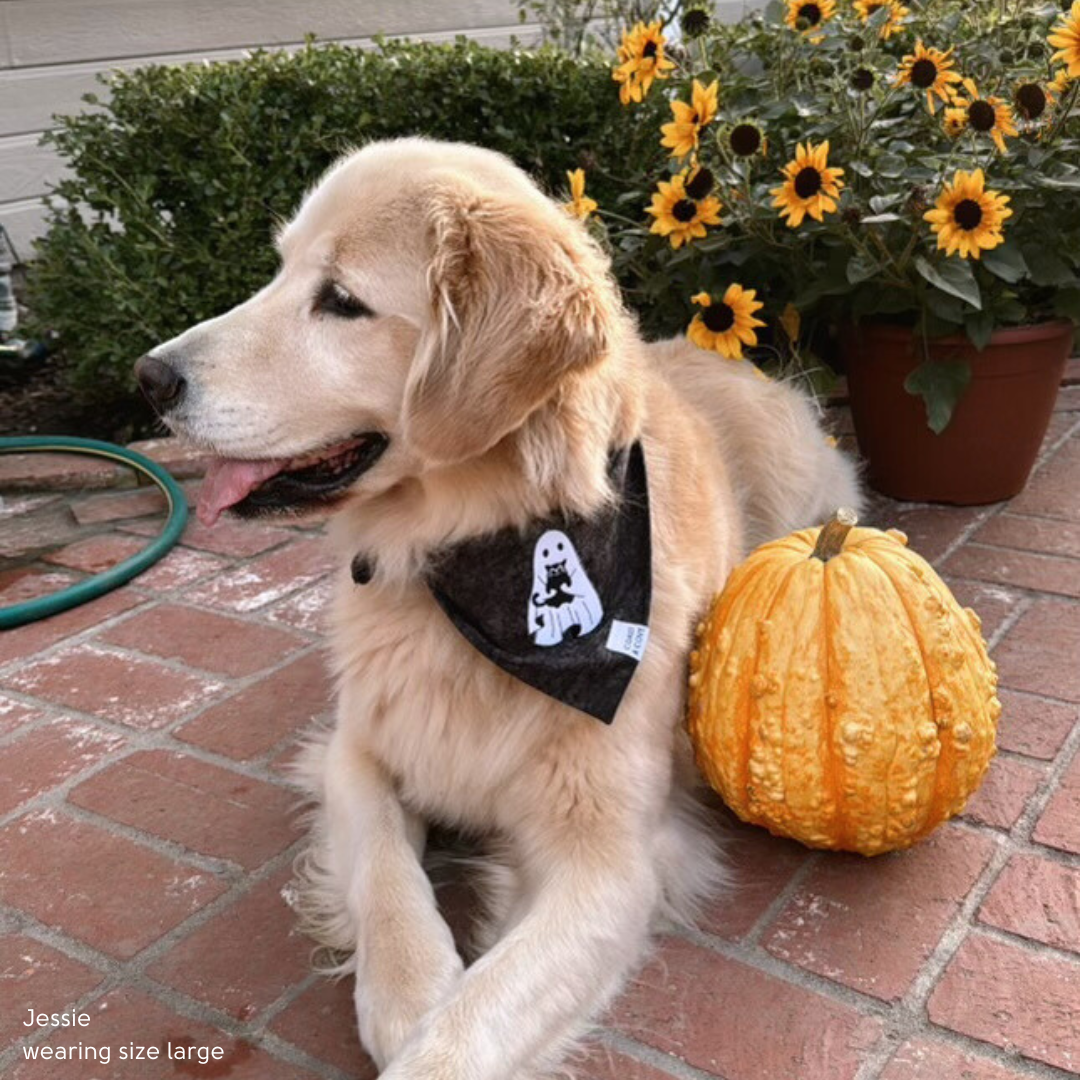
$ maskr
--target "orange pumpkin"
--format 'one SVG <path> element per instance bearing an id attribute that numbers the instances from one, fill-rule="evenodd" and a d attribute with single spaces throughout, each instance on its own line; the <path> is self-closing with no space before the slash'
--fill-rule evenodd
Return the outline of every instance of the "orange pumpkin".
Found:
<path id="1" fill-rule="evenodd" d="M 740 818 L 813 847 L 875 854 L 910 846 L 961 810 L 981 781 L 994 754 L 996 726 L 1002 708 L 996 696 L 996 668 L 988 656 L 976 612 L 961 607 L 931 567 L 907 547 L 904 534 L 857 527 L 853 512 L 841 510 L 825 528 L 805 530 L 760 547 L 735 570 L 698 629 L 697 646 L 691 657 L 688 724 L 700 769 Z"/>

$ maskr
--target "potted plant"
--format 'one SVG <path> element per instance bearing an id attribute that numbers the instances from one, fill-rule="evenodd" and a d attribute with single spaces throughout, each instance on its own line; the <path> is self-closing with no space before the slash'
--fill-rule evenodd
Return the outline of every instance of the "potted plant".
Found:
<path id="1" fill-rule="evenodd" d="M 629 27 L 620 46 L 613 80 L 629 110 L 650 94 L 668 94 L 672 116 L 657 135 L 671 156 L 664 174 L 630 186 L 620 205 L 601 211 L 617 268 L 648 330 L 688 326 L 690 338 L 730 359 L 750 353 L 767 367 L 819 369 L 823 344 L 836 337 L 848 378 L 857 436 L 874 486 L 898 498 L 970 503 L 996 501 L 1020 491 L 1039 451 L 1080 312 L 1080 5 L 1004 0 L 974 4 L 955 0 L 777 0 L 734 26 L 716 25 L 704 4 L 683 9 L 680 33 L 657 22 Z"/>

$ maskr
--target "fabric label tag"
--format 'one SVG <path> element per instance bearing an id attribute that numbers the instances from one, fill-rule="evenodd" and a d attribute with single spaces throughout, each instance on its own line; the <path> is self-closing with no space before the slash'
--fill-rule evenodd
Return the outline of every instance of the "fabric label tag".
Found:
<path id="1" fill-rule="evenodd" d="M 620 653 L 641 661 L 648 640 L 649 630 L 646 625 L 631 623 L 615 619 L 612 623 L 606 643 L 606 648 L 611 651 Z"/>

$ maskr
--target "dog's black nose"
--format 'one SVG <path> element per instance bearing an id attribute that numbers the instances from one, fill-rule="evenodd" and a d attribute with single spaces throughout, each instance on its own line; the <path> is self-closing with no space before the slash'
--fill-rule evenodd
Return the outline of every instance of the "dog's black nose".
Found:
<path id="1" fill-rule="evenodd" d="M 176 406 L 183 394 L 187 381 L 167 362 L 148 354 L 140 358 L 135 365 L 135 374 L 142 391 L 156 411 L 161 414 Z"/>

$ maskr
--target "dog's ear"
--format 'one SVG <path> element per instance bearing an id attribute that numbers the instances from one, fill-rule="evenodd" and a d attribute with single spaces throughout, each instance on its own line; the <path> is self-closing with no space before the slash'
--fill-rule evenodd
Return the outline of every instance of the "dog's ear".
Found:
<path id="1" fill-rule="evenodd" d="M 406 388 L 404 425 L 407 440 L 430 462 L 448 464 L 479 455 L 524 423 L 530 414 L 552 397 L 565 375 L 587 369 L 603 357 L 611 345 L 621 306 L 605 260 L 578 225 L 551 206 L 489 193 L 454 178 L 433 185 L 427 202 L 431 261 L 427 272 L 431 301 L 430 322 L 419 343 Z"/>

